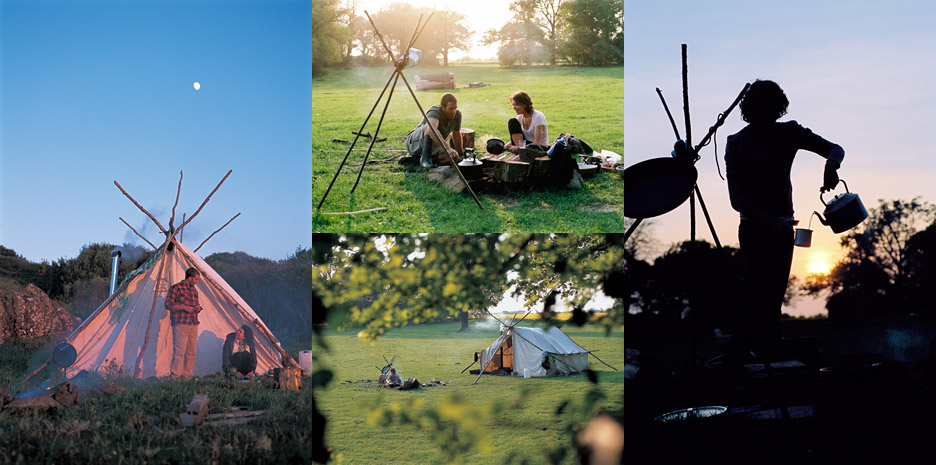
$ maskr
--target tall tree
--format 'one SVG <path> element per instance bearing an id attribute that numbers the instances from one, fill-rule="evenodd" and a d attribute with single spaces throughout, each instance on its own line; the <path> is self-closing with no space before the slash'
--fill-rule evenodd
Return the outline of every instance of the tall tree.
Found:
<path id="1" fill-rule="evenodd" d="M 441 53 L 442 57 L 443 66 L 448 66 L 450 52 L 458 50 L 467 52 L 472 46 L 471 39 L 473 32 L 464 25 L 466 17 L 462 14 L 449 9 L 435 11 L 427 27 L 431 32 L 432 41 Z"/>
<path id="2" fill-rule="evenodd" d="M 557 59 L 563 23 L 561 13 L 561 9 L 566 0 L 514 0 L 510 7 L 514 21 L 521 22 L 526 19 L 537 25 L 543 32 L 545 40 L 544 45 L 549 55 L 549 64 L 554 65 Z"/>
<path id="3" fill-rule="evenodd" d="M 326 67 L 340 62 L 342 57 L 341 50 L 351 32 L 341 24 L 343 15 L 340 0 L 312 0 L 312 69 L 313 75 L 318 75 L 323 73 Z"/>
<path id="4" fill-rule="evenodd" d="M 365 28 L 369 29 L 370 27 L 366 20 L 357 14 L 359 6 L 360 0 L 343 0 L 340 11 L 341 15 L 340 24 L 347 28 L 349 33 L 346 37 L 345 42 L 342 46 L 342 56 L 346 61 L 350 59 L 356 43 L 363 34 Z"/>
<path id="5" fill-rule="evenodd" d="M 623 64 L 623 0 L 570 0 L 561 6 L 562 15 L 567 20 L 568 39 L 561 48 L 566 56 L 579 64 L 592 65 Z"/>
<path id="6" fill-rule="evenodd" d="M 519 0 L 510 4 L 512 19 L 499 29 L 489 29 L 481 42 L 486 45 L 498 45 L 498 60 L 502 65 L 509 66 L 517 64 L 522 65 L 528 65 L 549 60 L 548 52 L 545 46 L 546 36 L 539 24 L 535 21 L 536 11 L 536 3 L 531 0 Z"/>

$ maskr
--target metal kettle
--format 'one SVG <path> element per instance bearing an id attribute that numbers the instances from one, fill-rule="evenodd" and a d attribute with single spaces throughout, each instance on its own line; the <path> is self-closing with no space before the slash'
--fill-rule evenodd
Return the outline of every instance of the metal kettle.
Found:
<path id="1" fill-rule="evenodd" d="M 830 227 L 834 233 L 841 233 L 855 227 L 868 217 L 868 213 L 862 202 L 857 194 L 849 192 L 847 185 L 844 180 L 840 179 L 840 182 L 845 186 L 846 192 L 835 196 L 831 201 L 827 202 L 824 201 L 822 192 L 820 192 L 820 200 L 825 206 L 823 214 L 814 212 L 822 224 Z"/>

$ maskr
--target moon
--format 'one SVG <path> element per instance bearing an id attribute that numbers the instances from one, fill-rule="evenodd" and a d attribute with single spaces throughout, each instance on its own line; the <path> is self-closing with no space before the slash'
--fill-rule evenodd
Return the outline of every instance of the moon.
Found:
<path id="1" fill-rule="evenodd" d="M 198 83 L 197 81 L 193 83 L 193 86 L 196 91 L 198 91 L 200 88 L 201 87 L 199 81 Z"/>

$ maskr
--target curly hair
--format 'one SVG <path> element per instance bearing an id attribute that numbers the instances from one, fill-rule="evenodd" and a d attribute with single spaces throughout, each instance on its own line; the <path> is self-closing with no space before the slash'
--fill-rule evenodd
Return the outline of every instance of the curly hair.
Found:
<path id="1" fill-rule="evenodd" d="M 747 122 L 771 122 L 775 121 L 787 113 L 789 102 L 785 94 L 778 84 L 769 80 L 761 80 L 757 79 L 750 87 L 740 104 L 742 119 Z"/>
<path id="2" fill-rule="evenodd" d="M 524 106 L 524 113 L 531 113 L 533 110 L 533 104 L 530 96 L 526 92 L 522 91 L 517 91 L 510 96 L 510 101 Z"/>

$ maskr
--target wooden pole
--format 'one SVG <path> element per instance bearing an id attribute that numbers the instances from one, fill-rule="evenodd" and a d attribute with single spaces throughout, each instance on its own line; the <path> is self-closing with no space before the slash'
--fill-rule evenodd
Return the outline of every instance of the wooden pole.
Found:
<path id="1" fill-rule="evenodd" d="M 121 217 L 118 218 L 129 228 L 139 237 L 145 241 L 148 244 L 155 250 L 158 250 L 158 247 L 157 247 L 149 241 L 132 227 L 130 224 Z"/>
<path id="2" fill-rule="evenodd" d="M 181 190 L 181 186 L 183 175 L 182 171 L 180 169 L 180 177 L 178 185 L 177 194 L 174 205 L 173 205 L 170 219 L 169 224 L 169 229 L 173 229 L 176 208 L 178 204 L 179 199 Z"/>
<path id="3" fill-rule="evenodd" d="M 450 164 L 466 187 L 468 191 L 472 196 L 478 206 L 483 210 L 483 207 L 476 195 L 461 172 L 456 162 L 450 156 Z M 428 115 L 424 110 L 402 71 L 399 73 L 403 81 L 424 118 L 428 121 Z M 380 39 L 382 44 L 394 62 L 396 61 L 392 52 L 388 46 L 371 18 L 368 14 L 367 16 Z M 444 140 L 438 130 L 430 124 L 429 126 L 438 140 L 442 141 Z M 430 20 L 433 15 L 430 15 Z"/>
<path id="4" fill-rule="evenodd" d="M 620 371 L 603 361 L 594 354 L 593 351 L 588 351 L 588 353 L 594 357 L 600 362 L 613 369 L 616 371 Z"/>
<path id="5" fill-rule="evenodd" d="M 389 93 L 375 130 L 374 137 L 369 144 L 357 176 L 353 185 L 350 191 L 353 194 L 359 182 L 367 163 L 369 157 L 376 141 L 376 137 L 379 133 L 380 129 L 394 92 L 398 79 L 402 72 L 396 69 L 394 80 Z"/>
<path id="6" fill-rule="evenodd" d="M 166 234 L 167 230 L 163 227 L 159 221 L 143 207 L 131 196 L 125 191 L 119 183 L 115 179 L 114 183 L 126 197 L 152 220 L 159 228 L 162 233 Z"/>
<path id="7" fill-rule="evenodd" d="M 687 45 L 688 44 L 681 44 L 682 56 L 682 75 L 683 97 L 683 103 L 685 128 L 686 138 L 685 142 L 687 147 L 691 147 L 691 128 L 689 106 L 688 83 Z"/>
<path id="8" fill-rule="evenodd" d="M 396 72 L 393 72 L 385 85 L 378 98 L 375 102 L 366 118 L 364 120 L 360 129 L 357 133 L 348 150 L 331 181 L 317 208 L 320 210 L 331 189 L 341 171 L 360 136 L 360 132 L 362 132 L 383 96 L 390 84 L 394 79 Z"/>
<path id="9" fill-rule="evenodd" d="M 230 169 L 227 173 L 217 185 L 206 198 L 199 207 L 193 215 L 180 225 L 177 231 L 182 229 L 186 225 L 192 221 L 207 203 L 213 195 L 220 187 L 227 178 L 232 172 Z"/>
<path id="10" fill-rule="evenodd" d="M 160 264 L 160 268 L 158 273 L 153 296 L 153 301 L 150 312 L 143 344 L 141 348 L 135 363 L 134 378 L 141 378 L 142 366 L 142 360 L 150 339 L 150 332 L 157 303 L 159 296 L 159 291 L 158 286 L 166 267 L 166 263 L 169 259 L 168 254 L 168 240 L 163 246 L 163 250 L 164 254 Z M 135 334 L 132 344 L 137 339 Z"/>
<path id="11" fill-rule="evenodd" d="M 199 246 L 194 249 L 193 252 L 197 252 L 200 248 L 202 246 L 217 233 L 219 232 L 225 227 L 229 224 L 241 214 L 242 213 L 238 213 L 222 226 L 216 230 L 203 241 L 202 242 Z"/>

